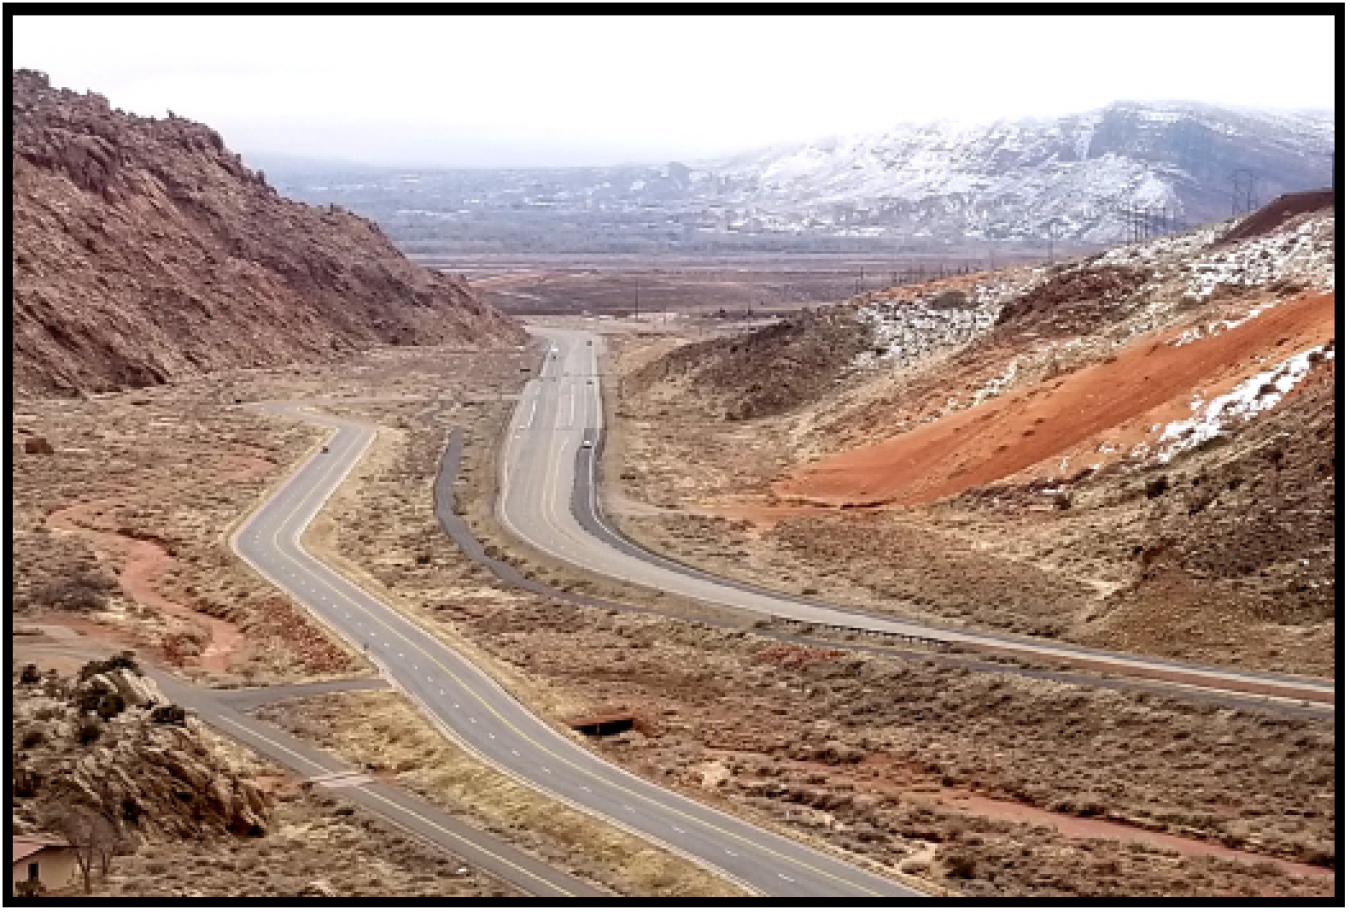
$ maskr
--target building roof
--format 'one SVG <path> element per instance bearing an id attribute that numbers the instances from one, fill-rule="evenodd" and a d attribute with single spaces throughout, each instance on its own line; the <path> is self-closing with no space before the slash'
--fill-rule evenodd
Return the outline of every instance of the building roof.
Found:
<path id="1" fill-rule="evenodd" d="M 46 849 L 53 848 L 69 847 L 70 843 L 60 838 L 43 835 L 27 835 L 12 837 L 12 855 L 11 864 L 17 863 Z"/>

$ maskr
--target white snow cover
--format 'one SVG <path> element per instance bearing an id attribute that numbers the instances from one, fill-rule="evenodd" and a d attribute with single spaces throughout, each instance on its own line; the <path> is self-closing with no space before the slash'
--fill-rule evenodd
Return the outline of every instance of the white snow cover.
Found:
<path id="1" fill-rule="evenodd" d="M 1049 220 L 1056 219 L 1058 237 L 1101 243 L 1120 238 L 1124 228 L 1120 207 L 1163 207 L 1174 212 L 1184 209 L 1177 188 L 1197 185 L 1200 179 L 1176 165 L 1112 151 L 1122 127 L 1165 145 L 1164 135 L 1182 121 L 1195 124 L 1197 130 L 1216 130 L 1253 138 L 1253 142 L 1294 150 L 1309 161 L 1321 163 L 1334 146 L 1334 119 L 1218 110 L 1194 103 L 1122 104 L 1059 118 L 1031 118 L 980 123 L 950 120 L 925 124 L 903 124 L 879 133 L 843 135 L 803 144 L 786 144 L 717 161 L 701 163 L 697 172 L 727 194 L 723 201 L 762 218 L 772 214 L 798 228 L 850 210 L 863 225 L 886 225 L 903 235 L 923 227 L 936 234 L 982 234 L 992 238 L 1046 238 Z"/>
<path id="2" fill-rule="evenodd" d="M 1235 318 L 1213 321 L 1201 326 L 1188 329 L 1181 335 L 1169 343 L 1173 346 L 1181 346 L 1235 328 L 1244 324 L 1278 304 L 1278 300 L 1259 304 L 1251 309 L 1245 314 Z"/>
<path id="3" fill-rule="evenodd" d="M 1156 456 L 1159 463 L 1167 463 L 1177 454 L 1218 436 L 1226 425 L 1252 417 L 1275 406 L 1305 377 L 1315 361 L 1313 353 L 1330 360 L 1335 358 L 1335 348 L 1334 344 L 1312 348 L 1290 357 L 1268 370 L 1243 381 L 1228 393 L 1217 397 L 1207 403 L 1198 396 L 1192 403 L 1192 417 L 1168 423 L 1159 439 L 1160 449 Z"/>
<path id="4" fill-rule="evenodd" d="M 934 303 L 945 290 L 938 290 L 918 299 L 888 298 L 876 299 L 861 306 L 856 313 L 856 319 L 871 331 L 875 350 L 859 354 L 853 364 L 855 368 L 875 367 L 887 362 L 909 359 L 969 342 L 993 325 L 1005 304 L 1024 293 L 1042 279 L 1044 268 L 1034 268 L 978 282 L 962 293 L 967 297 L 967 305 L 959 308 L 935 308 Z"/>
<path id="5" fill-rule="evenodd" d="M 1185 294 L 1202 301 L 1209 297 L 1219 284 L 1246 286 L 1259 286 L 1293 276 L 1311 276 L 1320 281 L 1322 288 L 1329 292 L 1334 286 L 1334 224 L 1330 220 L 1315 218 L 1295 221 L 1278 232 L 1238 242 L 1217 252 L 1210 258 L 1194 262 L 1189 266 L 1192 273 Z"/>

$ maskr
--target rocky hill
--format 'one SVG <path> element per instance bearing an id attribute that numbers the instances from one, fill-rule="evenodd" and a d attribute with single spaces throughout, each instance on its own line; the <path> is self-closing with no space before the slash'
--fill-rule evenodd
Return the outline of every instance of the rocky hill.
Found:
<path id="1" fill-rule="evenodd" d="M 19 832 L 53 827 L 52 819 L 66 809 L 88 812 L 103 817 L 114 833 L 187 839 L 215 834 L 260 835 L 268 829 L 270 799 L 252 777 L 229 759 L 218 740 L 204 731 L 198 720 L 168 703 L 127 654 L 89 663 L 74 680 L 27 666 L 13 684 L 14 713 L 11 723 L 14 792 L 13 823 Z"/>
<path id="2" fill-rule="evenodd" d="M 326 359 L 378 344 L 423 344 L 520 339 L 518 326 L 484 304 L 462 281 L 425 270 L 404 259 L 373 223 L 336 208 L 313 208 L 282 197 L 226 147 L 215 130 L 181 118 L 140 118 L 113 108 L 103 96 L 53 89 L 44 74 L 22 70 L 12 73 L 12 376 L 18 395 L 67 394 L 160 383 L 206 371 Z"/>

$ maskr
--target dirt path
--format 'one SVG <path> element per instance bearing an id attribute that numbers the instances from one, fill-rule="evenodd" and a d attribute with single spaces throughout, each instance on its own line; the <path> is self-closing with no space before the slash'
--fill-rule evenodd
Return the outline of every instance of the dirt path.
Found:
<path id="1" fill-rule="evenodd" d="M 857 789 L 918 802 L 930 801 L 953 810 L 989 819 L 1051 826 L 1067 837 L 1145 843 L 1193 857 L 1209 856 L 1250 863 L 1268 862 L 1290 873 L 1305 876 L 1334 878 L 1337 873 L 1333 869 L 1306 864 L 1271 855 L 1234 849 L 1220 843 L 1174 835 L 1114 821 L 1054 812 L 1021 802 L 993 799 L 964 789 L 931 787 L 927 790 L 918 790 L 892 778 L 859 776 L 853 780 Z M 757 763 L 782 761 L 763 754 L 731 751 L 711 751 L 719 760 Z M 808 761 L 796 761 L 793 767 L 829 775 L 837 773 L 829 764 Z M 894 766 L 896 762 L 883 752 L 861 760 L 863 765 Z M 898 763 L 901 769 L 909 768 L 905 763 Z"/>
<path id="2" fill-rule="evenodd" d="M 223 675 L 235 661 L 245 642 L 244 632 L 233 624 L 194 610 L 163 595 L 154 586 L 174 561 L 158 543 L 96 528 L 87 520 L 90 513 L 116 500 L 111 498 L 77 504 L 52 512 L 46 522 L 53 530 L 81 537 L 105 554 L 121 557 L 122 565 L 118 578 L 122 590 L 139 603 L 192 623 L 206 630 L 209 639 L 196 660 L 201 669 Z"/>
<path id="3" fill-rule="evenodd" d="M 1173 850 L 1188 856 L 1210 856 L 1250 863 L 1269 862 L 1291 873 L 1306 876 L 1335 877 L 1335 871 L 1273 856 L 1233 849 L 1221 844 L 1158 832 L 1101 819 L 1058 813 L 1015 802 L 998 800 L 953 789 L 939 789 L 936 795 L 944 805 L 972 814 L 992 819 L 1050 825 L 1067 837 L 1112 840 L 1123 842 L 1141 842 Z"/>

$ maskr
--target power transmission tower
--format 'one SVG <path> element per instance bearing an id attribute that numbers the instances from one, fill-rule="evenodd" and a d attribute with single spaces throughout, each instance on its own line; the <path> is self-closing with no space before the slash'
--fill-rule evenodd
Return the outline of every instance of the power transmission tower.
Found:
<path id="1" fill-rule="evenodd" d="M 1255 209 L 1256 199 L 1256 176 L 1250 169 L 1240 168 L 1233 171 L 1230 175 L 1230 179 L 1233 183 L 1232 210 L 1232 215 L 1236 216 L 1245 212 L 1250 212 Z"/>

